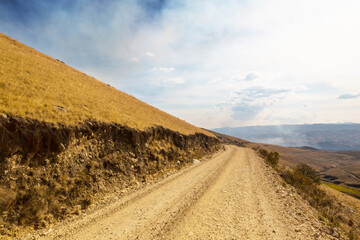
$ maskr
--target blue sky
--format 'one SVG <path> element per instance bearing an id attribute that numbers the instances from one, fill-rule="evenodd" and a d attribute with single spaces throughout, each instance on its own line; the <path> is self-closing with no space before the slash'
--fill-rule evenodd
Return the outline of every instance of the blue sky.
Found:
<path id="1" fill-rule="evenodd" d="M 305 1 L 285 0 L 229 0 L 225 1 L 159 0 L 118 1 L 112 0 L 64 0 L 60 1 L 40 0 L 0 0 L 0 31 L 46 54 L 59 59 L 78 69 L 167 112 L 198 126 L 209 128 L 232 126 L 314 123 L 360 122 L 360 6 L 360 2 L 353 0 L 341 1 L 329 0 Z"/>

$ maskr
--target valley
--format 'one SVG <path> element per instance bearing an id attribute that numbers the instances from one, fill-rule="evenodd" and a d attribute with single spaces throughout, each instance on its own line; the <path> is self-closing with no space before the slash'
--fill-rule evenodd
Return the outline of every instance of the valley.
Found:
<path id="1" fill-rule="evenodd" d="M 287 147 L 271 144 L 250 142 L 242 139 L 226 135 L 212 131 L 220 140 L 222 143 L 235 144 L 239 146 L 244 146 L 252 148 L 263 148 L 270 151 L 275 151 L 280 153 L 280 163 L 283 165 L 292 169 L 296 167 L 299 163 L 304 163 L 308 164 L 318 171 L 321 178 L 324 182 L 331 183 L 344 186 L 357 191 L 360 192 L 360 151 L 329 151 L 321 150 L 309 147 Z"/>
<path id="2" fill-rule="evenodd" d="M 258 142 L 289 147 L 307 147 L 330 151 L 360 151 L 360 142 L 359 138 L 360 132 L 360 124 L 352 123 L 345 123 L 341 124 L 310 124 L 288 125 L 280 125 L 258 126 L 218 128 L 213 130 L 217 132 L 245 139 L 252 142 Z"/>

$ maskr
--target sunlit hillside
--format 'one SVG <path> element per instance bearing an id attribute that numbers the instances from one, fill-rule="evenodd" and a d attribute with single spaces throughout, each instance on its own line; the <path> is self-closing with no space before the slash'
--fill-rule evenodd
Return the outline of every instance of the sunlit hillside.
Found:
<path id="1" fill-rule="evenodd" d="M 151 106 L 129 95 L 76 70 L 57 60 L 43 54 L 3 34 L 0 34 L 0 112 L 48 122 L 74 125 L 87 120 L 94 120 L 108 123 L 112 122 L 143 130 L 149 127 L 157 125 L 186 134 L 200 132 L 212 135 L 204 130 L 196 127 Z"/>

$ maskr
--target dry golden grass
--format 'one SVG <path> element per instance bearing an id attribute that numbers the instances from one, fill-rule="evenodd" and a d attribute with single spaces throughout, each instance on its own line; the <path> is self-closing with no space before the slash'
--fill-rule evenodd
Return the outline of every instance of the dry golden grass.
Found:
<path id="1" fill-rule="evenodd" d="M 357 216 L 360 216 L 360 199 L 358 199 L 345 193 L 335 187 L 339 185 L 334 185 L 330 186 L 327 184 L 321 184 L 321 188 L 329 194 L 339 199 L 339 201 L 348 205 L 355 209 L 358 213 L 359 215 Z"/>
<path id="2" fill-rule="evenodd" d="M 348 195 L 354 197 L 358 199 L 360 199 L 360 191 L 357 191 L 353 189 L 351 189 L 347 187 L 340 185 L 333 184 L 329 183 L 323 183 L 327 186 L 338 191 Z"/>
<path id="3" fill-rule="evenodd" d="M 47 122 L 68 124 L 74 125 L 87 120 L 93 120 L 110 123 L 116 123 L 143 130 L 149 127 L 158 125 L 185 134 L 191 134 L 199 132 L 212 136 L 212 134 L 155 108 L 133 97 L 72 68 L 21 43 L 5 35 L 0 33 L 0 112 Z M 62 110 L 56 107 L 61 107 L 67 111 Z"/>

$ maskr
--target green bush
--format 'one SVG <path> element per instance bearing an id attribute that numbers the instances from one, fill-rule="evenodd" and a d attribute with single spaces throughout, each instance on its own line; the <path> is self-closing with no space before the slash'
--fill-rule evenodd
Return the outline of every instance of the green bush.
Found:
<path id="1" fill-rule="evenodd" d="M 259 149 L 258 152 L 261 157 L 265 159 L 267 157 L 268 153 L 268 151 L 264 149 Z"/>
<path id="2" fill-rule="evenodd" d="M 287 183 L 295 187 L 302 196 L 314 207 L 320 211 L 324 215 L 333 204 L 333 200 L 327 195 L 325 191 L 321 190 L 318 186 L 320 181 L 319 177 L 316 175 L 316 171 L 308 165 L 302 163 L 298 165 L 294 170 L 287 170 L 283 171 L 280 175 L 285 181 Z"/>
<path id="3" fill-rule="evenodd" d="M 298 164 L 294 171 L 299 173 L 304 176 L 310 178 L 313 182 L 318 183 L 320 183 L 320 177 L 316 174 L 316 170 L 311 167 L 308 165 L 304 163 L 299 163 L 301 164 Z"/>
<path id="4" fill-rule="evenodd" d="M 278 152 L 272 151 L 270 153 L 266 150 L 264 149 L 260 149 L 259 148 L 258 153 L 266 162 L 274 168 L 276 168 L 279 162 L 279 160 L 280 156 Z"/>
<path id="5" fill-rule="evenodd" d="M 280 157 L 278 152 L 275 152 L 271 151 L 267 156 L 265 160 L 267 160 L 265 161 L 271 165 L 271 166 L 275 168 L 278 164 L 279 163 L 279 159 Z"/>

